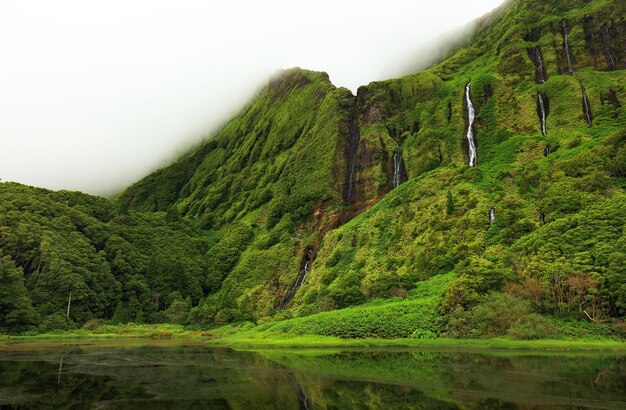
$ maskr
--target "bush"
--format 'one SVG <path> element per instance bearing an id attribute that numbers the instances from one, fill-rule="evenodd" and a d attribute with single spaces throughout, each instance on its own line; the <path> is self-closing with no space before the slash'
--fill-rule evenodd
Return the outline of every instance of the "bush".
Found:
<path id="1" fill-rule="evenodd" d="M 124 324 L 128 322 L 129 318 L 127 313 L 122 302 L 120 301 L 117 305 L 111 321 L 112 324 Z"/>
<path id="2" fill-rule="evenodd" d="M 473 310 L 465 310 L 460 307 L 458 307 L 449 313 L 447 317 L 448 321 L 445 336 L 455 338 L 478 338 L 482 333 L 480 326 L 475 317 Z"/>
<path id="3" fill-rule="evenodd" d="M 102 326 L 106 325 L 107 321 L 103 319 L 91 319 L 89 320 L 83 324 L 82 329 L 92 331 Z"/>
<path id="4" fill-rule="evenodd" d="M 58 331 L 64 331 L 69 330 L 76 329 L 75 323 L 71 320 L 63 313 L 56 313 L 48 316 L 43 320 L 39 328 L 39 330 L 43 332 Z"/>
<path id="5" fill-rule="evenodd" d="M 529 304 L 525 301 L 515 296 L 503 293 L 497 293 L 495 292 L 488 295 L 485 302 L 479 305 L 474 309 L 474 313 L 476 321 L 484 326 L 483 335 L 495 336 L 506 334 L 510 327 L 519 320 L 521 320 L 529 315 Z"/>
<path id="6" fill-rule="evenodd" d="M 184 300 L 178 299 L 174 301 L 166 311 L 166 314 L 168 318 L 170 323 L 181 324 L 187 324 L 188 320 L 189 313 L 192 306 L 191 298 L 189 296 Z"/>
<path id="7" fill-rule="evenodd" d="M 410 338 L 419 339 L 433 339 L 437 338 L 437 334 L 429 330 L 425 329 L 416 329 L 410 336 Z"/>
<path id="8" fill-rule="evenodd" d="M 544 339 L 554 337 L 556 336 L 558 332 L 556 326 L 549 319 L 537 314 L 530 314 L 521 318 L 512 325 L 508 331 L 508 335 L 509 335 L 517 339 L 531 340 L 529 339 Z"/>

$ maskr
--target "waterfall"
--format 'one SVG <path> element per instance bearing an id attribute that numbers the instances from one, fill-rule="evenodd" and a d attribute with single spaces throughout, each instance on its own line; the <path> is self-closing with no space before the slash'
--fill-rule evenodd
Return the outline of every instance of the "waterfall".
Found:
<path id="1" fill-rule="evenodd" d="M 495 208 L 493 207 L 491 207 L 489 211 L 489 223 L 492 227 L 495 222 Z"/>
<path id="2" fill-rule="evenodd" d="M 301 263 L 301 267 L 299 271 L 295 281 L 289 292 L 285 295 L 280 304 L 283 307 L 292 299 L 299 288 L 304 284 L 312 262 L 314 254 L 312 249 L 308 248 L 305 253 L 305 254 Z"/>
<path id="3" fill-rule="evenodd" d="M 585 119 L 590 127 L 592 126 L 593 120 L 587 95 L 586 96 L 586 91 L 584 87 L 582 87 L 582 100 L 583 112 Z"/>
<path id="4" fill-rule="evenodd" d="M 538 114 L 540 119 L 542 135 L 547 136 L 546 120 L 547 116 L 546 105 L 546 97 L 541 93 L 537 93 L 537 106 Z"/>
<path id="5" fill-rule="evenodd" d="M 571 57 L 569 48 L 568 37 L 569 35 L 567 25 L 565 21 L 566 20 L 561 20 L 561 33 L 563 38 L 564 44 L 564 48 L 567 60 L 568 67 L 568 71 L 569 73 L 573 73 L 574 71 L 572 67 Z"/>
<path id="6" fill-rule="evenodd" d="M 544 156 L 548 157 L 551 153 L 551 147 L 548 143 L 548 146 L 547 144 L 544 150 Z"/>
<path id="7" fill-rule="evenodd" d="M 356 163 L 356 158 L 358 151 L 358 145 L 360 137 L 358 129 L 356 124 L 356 120 L 353 119 L 350 123 L 349 128 L 349 150 L 353 151 L 350 160 L 349 165 L 347 190 L 346 201 L 347 203 L 350 199 L 352 194 L 352 190 L 354 182 L 354 174 Z"/>
<path id="8" fill-rule="evenodd" d="M 606 55 L 608 57 L 607 61 L 610 62 L 610 67 L 612 70 L 616 70 L 617 66 L 613 55 L 613 51 L 610 46 L 610 41 L 611 37 L 608 30 L 608 26 L 604 25 L 601 30 L 602 40 L 603 45 L 605 49 Z"/>
<path id="9" fill-rule="evenodd" d="M 541 49 L 538 45 L 536 48 L 535 46 L 535 56 L 537 67 L 537 72 L 538 82 L 540 83 L 544 83 L 547 79 L 545 72 L 542 54 Z"/>
<path id="10" fill-rule="evenodd" d="M 308 260 L 306 260 L 305 264 L 301 270 L 300 269 L 299 275 L 301 278 L 300 283 L 296 286 L 301 286 L 304 282 L 309 271 L 309 267 L 310 261 Z"/>
<path id="11" fill-rule="evenodd" d="M 392 187 L 394 188 L 398 187 L 401 183 L 401 175 L 402 155 L 399 153 L 395 152 L 393 155 L 393 172 Z"/>
<path id="12" fill-rule="evenodd" d="M 540 217 L 541 224 L 544 225 L 545 225 L 545 215 L 543 211 L 540 211 L 539 217 Z"/>
<path id="13" fill-rule="evenodd" d="M 477 166 L 477 154 L 476 147 L 474 141 L 473 129 L 473 125 L 475 117 L 475 113 L 473 105 L 470 96 L 470 92 L 471 82 L 466 84 L 465 91 L 465 97 L 467 105 L 468 117 L 468 127 L 467 131 L 466 136 L 468 142 L 468 146 L 469 166 Z"/>
<path id="14" fill-rule="evenodd" d="M 402 153 L 399 151 L 400 147 L 397 141 L 390 135 L 390 138 L 393 142 L 395 146 L 396 152 L 395 150 L 392 157 L 393 165 L 393 172 L 391 182 L 392 189 L 398 187 L 403 181 L 403 164 Z"/>

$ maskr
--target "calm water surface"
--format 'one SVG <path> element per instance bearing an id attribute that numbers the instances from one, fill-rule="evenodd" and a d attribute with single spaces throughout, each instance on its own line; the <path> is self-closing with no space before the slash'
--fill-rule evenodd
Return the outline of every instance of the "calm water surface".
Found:
<path id="1" fill-rule="evenodd" d="M 0 347 L 0 409 L 40 408 L 45 409 L 117 408 L 166 409 L 201 408 L 230 409 L 339 409 L 362 408 L 407 409 L 484 409 L 561 409 L 626 409 L 626 354 L 531 354 L 503 352 L 478 353 L 412 350 L 286 350 L 280 349 L 244 352 L 197 343 L 152 342 L 131 346 L 113 342 L 90 344 L 72 344 Z"/>

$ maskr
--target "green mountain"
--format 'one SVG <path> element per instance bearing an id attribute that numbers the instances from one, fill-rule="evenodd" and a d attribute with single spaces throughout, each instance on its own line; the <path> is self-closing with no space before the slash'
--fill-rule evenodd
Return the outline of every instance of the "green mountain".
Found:
<path id="1" fill-rule="evenodd" d="M 78 193 L 54 192 L 7 183 L 0 185 L 0 248 L 3 254 L 0 299 L 0 327 L 13 331 L 35 326 L 46 329 L 79 325 L 92 318 L 128 317 L 131 321 L 165 321 L 209 325 L 250 320 L 258 323 L 356 306 L 346 310 L 282 322 L 284 330 L 298 324 L 318 334 L 407 336 L 421 329 L 432 335 L 472 336 L 477 327 L 484 334 L 506 334 L 512 323 L 498 323 L 497 313 L 518 307 L 524 319 L 516 328 L 549 326 L 547 317 L 605 323 L 626 317 L 626 113 L 621 103 L 626 100 L 626 5 L 620 1 L 526 1 L 516 0 L 480 19 L 468 40 L 440 64 L 422 72 L 358 88 L 357 95 L 331 84 L 327 75 L 295 68 L 278 73 L 221 131 L 177 160 L 125 189 L 113 202 Z M 401 324 L 389 332 L 381 322 L 364 333 L 345 331 L 381 317 L 394 321 Z M 71 290 L 73 301 L 69 319 L 64 311 Z"/>

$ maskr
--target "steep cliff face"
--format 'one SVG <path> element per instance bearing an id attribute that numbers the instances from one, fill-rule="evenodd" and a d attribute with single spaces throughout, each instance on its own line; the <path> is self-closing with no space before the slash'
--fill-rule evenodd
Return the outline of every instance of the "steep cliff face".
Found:
<path id="1" fill-rule="evenodd" d="M 616 171 L 616 163 L 623 157 L 626 116 L 620 102 L 626 97 L 626 74 L 623 70 L 624 2 L 512 2 L 480 22 L 473 37 L 451 57 L 429 70 L 397 79 L 373 83 L 359 89 L 358 100 L 361 122 L 361 143 L 357 170 L 362 208 L 374 207 L 348 224 L 326 234 L 311 273 L 309 288 L 302 288 L 292 303 L 304 314 L 397 294 L 399 288 L 409 290 L 415 281 L 453 270 L 471 285 L 466 293 L 536 279 L 547 292 L 574 272 L 605 272 L 595 279 L 613 287 L 626 283 L 610 260 L 572 260 L 584 251 L 571 231 L 566 240 L 553 238 L 559 249 L 555 255 L 528 245 L 537 237 L 544 243 L 557 226 L 576 220 L 590 222 L 589 215 L 598 216 L 602 205 L 619 213 L 624 206 L 623 171 Z M 388 163 L 395 142 L 402 153 L 409 181 L 392 191 L 383 181 L 390 176 Z M 471 81 L 471 99 L 476 115 L 472 130 L 478 153 L 478 167 L 469 167 L 468 108 L 464 92 Z M 624 257 L 618 232 L 623 228 L 623 219 L 612 216 L 602 220 L 613 220 L 617 227 L 607 238 L 607 252 Z M 549 278 L 550 267 L 559 263 L 568 254 L 562 278 Z M 609 297 L 603 301 L 615 314 L 623 303 Z M 600 240 L 590 230 L 585 234 L 593 244 Z M 600 178 L 603 183 L 588 185 L 593 178 Z"/>
<path id="2" fill-rule="evenodd" d="M 286 212 L 300 220 L 310 216 L 315 203 L 328 202 L 329 206 L 339 202 L 348 175 L 339 176 L 341 163 L 351 164 L 350 147 L 359 143 L 351 134 L 355 128 L 348 125 L 348 140 L 344 142 L 342 129 L 353 116 L 352 99 L 348 90 L 335 88 L 329 81 L 326 74 L 294 69 L 277 74 L 246 109 L 226 125 L 221 132 L 171 165 L 143 179 L 126 190 L 118 199 L 132 208 L 142 210 L 165 210 L 174 204 L 186 215 L 200 219 L 205 228 L 218 227 L 238 221 L 253 211 L 261 213 L 258 222 L 274 226 Z"/>
<path id="3" fill-rule="evenodd" d="M 438 311 L 449 312 L 472 308 L 490 291 L 503 290 L 529 300 L 541 313 L 568 314 L 596 321 L 626 315 L 625 237 L 626 221 L 626 22 L 626 2 L 613 0 L 511 1 L 479 21 L 467 42 L 441 63 L 425 71 L 360 87 L 356 94 L 331 84 L 326 74 L 293 68 L 279 73 L 221 131 L 168 166 L 151 174 L 121 193 L 115 203 L 81 194 L 41 190 L 7 183 L 0 188 L 0 267 L 12 290 L 8 294 L 16 312 L 11 323 L 0 317 L 0 329 L 39 325 L 51 329 L 60 324 L 70 327 L 96 317 L 109 317 L 121 300 L 132 320 L 163 321 L 180 316 L 170 309 L 175 302 L 190 311 L 185 321 L 198 324 L 220 324 L 244 320 L 263 321 L 357 305 L 372 298 L 403 297 L 425 279 L 446 273 L 448 284 Z M 74 316 L 69 320 L 62 314 L 69 291 L 73 296 Z"/>
<path id="4" fill-rule="evenodd" d="M 594 199 L 624 195 L 613 165 L 623 145 L 604 143 L 625 128 L 626 120 L 621 103 L 626 97 L 623 53 L 626 37 L 623 1 L 512 1 L 480 20 L 466 44 L 433 68 L 401 78 L 377 82 L 359 88 L 357 95 L 331 85 L 325 74 L 292 69 L 278 75 L 240 115 L 227 124 L 218 135 L 177 162 L 136 184 L 119 197 L 132 208 L 151 210 L 175 206 L 219 240 L 224 240 L 232 226 L 251 226 L 255 236 L 195 316 L 197 322 L 220 322 L 273 315 L 285 309 L 302 314 L 353 304 L 411 285 L 417 280 L 453 270 L 462 275 L 472 270 L 471 263 L 486 264 L 507 274 L 508 281 L 523 276 L 526 268 L 508 263 L 514 257 L 503 251 L 556 221 L 587 211 Z M 571 158 L 594 156 L 609 149 L 603 164 L 575 173 L 568 168 Z M 559 194 L 569 185 L 582 192 L 571 204 Z M 471 167 L 470 130 L 478 160 Z M 475 117 L 470 123 L 468 96 Z M 498 220 L 486 217 L 497 208 Z M 501 286 L 505 279 L 499 279 L 490 288 Z M 508 255 L 494 258 L 492 252 Z"/>

